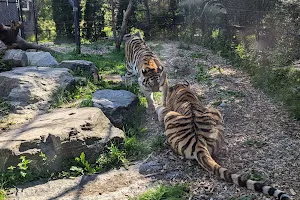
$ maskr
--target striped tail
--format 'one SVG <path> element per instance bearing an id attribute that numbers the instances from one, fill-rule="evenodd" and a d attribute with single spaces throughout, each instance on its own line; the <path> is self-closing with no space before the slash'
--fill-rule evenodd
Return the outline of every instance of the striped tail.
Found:
<path id="1" fill-rule="evenodd" d="M 248 179 L 244 180 L 242 179 L 242 175 L 235 174 L 231 172 L 227 169 L 222 167 L 218 164 L 215 161 L 211 156 L 208 150 L 201 149 L 197 154 L 196 159 L 203 168 L 226 181 L 248 189 L 269 195 L 275 197 L 279 200 L 291 200 L 290 196 L 286 193 L 282 191 L 266 185 L 263 183 L 256 181 L 255 181 Z"/>

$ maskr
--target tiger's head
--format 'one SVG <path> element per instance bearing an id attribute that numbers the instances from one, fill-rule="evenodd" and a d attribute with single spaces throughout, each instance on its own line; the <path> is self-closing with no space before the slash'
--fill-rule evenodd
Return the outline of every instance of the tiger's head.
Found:
<path id="1" fill-rule="evenodd" d="M 163 85 L 166 78 L 166 74 L 164 71 L 164 70 L 163 66 L 161 66 L 159 61 L 153 59 L 149 59 L 144 61 L 143 66 L 141 72 L 143 76 L 142 81 L 142 85 L 143 83 L 144 87 L 148 88 L 153 92 L 158 92 L 161 85 L 162 86 Z"/>

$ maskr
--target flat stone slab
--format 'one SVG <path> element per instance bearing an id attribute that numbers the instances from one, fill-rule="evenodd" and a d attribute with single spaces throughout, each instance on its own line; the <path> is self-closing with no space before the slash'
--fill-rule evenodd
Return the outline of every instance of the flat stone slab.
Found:
<path id="1" fill-rule="evenodd" d="M 8 71 L 0 73 L 0 98 L 1 98 L 7 101 L 17 109 L 22 109 L 26 106 L 32 104 L 38 104 L 37 107 L 41 107 L 41 103 L 42 105 L 49 104 L 49 100 L 51 102 L 53 93 L 59 89 L 66 89 L 75 83 L 74 77 L 69 73 L 69 69 L 63 68 L 37 67 L 23 67 L 19 68 L 16 68 L 11 71 Z"/>
<path id="2" fill-rule="evenodd" d="M 66 61 L 62 61 L 59 65 L 59 67 L 71 69 L 75 75 L 85 76 L 94 82 L 98 82 L 100 79 L 99 75 L 99 71 L 98 69 L 93 62 L 88 61 L 84 60 L 64 60 Z"/>
<path id="3" fill-rule="evenodd" d="M 26 52 L 26 54 L 28 58 L 28 65 L 33 66 L 46 67 L 50 66 L 54 66 L 58 65 L 58 63 L 54 57 L 48 52 Z"/>
<path id="4" fill-rule="evenodd" d="M 49 199 L 71 200 L 128 200 L 128 198 L 136 196 L 142 193 L 152 185 L 151 178 L 147 178 L 140 174 L 137 169 L 139 165 L 133 165 L 126 169 L 112 170 L 103 174 L 99 174 L 83 176 L 72 178 L 68 178 L 53 180 L 46 182 L 34 182 L 26 184 L 10 190 L 10 195 L 7 197 L 11 200 L 51 200 Z"/>
<path id="5" fill-rule="evenodd" d="M 122 140 L 124 137 L 124 132 L 121 130 L 113 126 L 109 120 L 100 109 L 93 107 L 88 108 L 81 108 L 61 109 L 55 110 L 51 113 L 38 116 L 27 124 L 15 130 L 13 130 L 0 134 L 0 163 L 4 165 L 3 170 L 10 166 L 15 166 L 19 161 L 19 156 L 25 156 L 32 161 L 30 165 L 34 166 L 38 169 L 42 167 L 40 170 L 46 170 L 55 171 L 62 170 L 63 164 L 66 159 L 77 157 L 83 152 L 85 153 L 87 159 L 96 159 L 99 154 L 104 148 L 107 143 L 116 140 Z M 51 161 L 48 165 L 43 165 L 39 155 L 42 151 L 46 155 L 47 159 Z"/>
<path id="6" fill-rule="evenodd" d="M 116 127 L 122 128 L 125 123 L 132 117 L 132 115 L 135 111 L 138 104 L 138 97 L 134 94 L 128 91 L 124 90 L 114 90 L 106 89 L 104 90 L 99 90 L 94 93 L 92 97 L 93 105 L 96 107 L 100 108 Z"/>

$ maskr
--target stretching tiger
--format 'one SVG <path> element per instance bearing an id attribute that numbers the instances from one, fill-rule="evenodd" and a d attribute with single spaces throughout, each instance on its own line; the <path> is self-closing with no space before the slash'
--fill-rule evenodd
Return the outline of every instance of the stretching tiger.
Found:
<path id="1" fill-rule="evenodd" d="M 188 159 L 195 159 L 206 170 L 227 181 L 243 187 L 276 197 L 280 200 L 290 200 L 290 197 L 284 192 L 259 182 L 247 179 L 244 181 L 241 175 L 235 174 L 217 164 L 211 155 L 216 155 L 224 140 L 223 135 L 223 119 L 221 114 L 217 109 L 211 108 L 207 108 L 201 105 L 196 96 L 190 89 L 188 84 L 178 84 L 169 88 L 166 100 L 167 104 L 166 107 L 161 106 L 156 109 L 159 121 L 164 123 L 168 142 L 174 151 L 180 155 Z"/>
<path id="2" fill-rule="evenodd" d="M 125 75 L 125 84 L 131 83 L 131 78 L 134 76 L 138 76 L 138 83 L 140 87 L 141 92 L 146 98 L 148 105 L 148 111 L 152 112 L 155 110 L 153 98 L 153 92 L 157 92 L 162 90 L 162 99 L 163 105 L 165 105 L 166 99 L 166 95 L 168 84 L 165 70 L 160 61 L 158 57 L 146 44 L 139 34 L 135 34 L 128 39 L 125 43 L 126 67 L 127 71 Z"/>

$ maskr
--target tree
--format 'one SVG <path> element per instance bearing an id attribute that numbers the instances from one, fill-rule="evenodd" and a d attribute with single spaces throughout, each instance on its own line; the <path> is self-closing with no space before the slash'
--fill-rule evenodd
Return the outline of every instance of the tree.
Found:
<path id="1" fill-rule="evenodd" d="M 87 0 L 86 3 L 84 13 L 84 22 L 85 20 L 84 28 L 83 37 L 87 39 L 92 41 L 96 41 L 101 37 L 105 37 L 105 33 L 103 32 L 104 26 L 104 15 L 105 13 L 103 9 L 102 10 L 102 5 L 103 1 L 101 0 Z"/>
<path id="2" fill-rule="evenodd" d="M 133 0 L 130 0 L 127 7 L 126 11 L 124 12 L 122 24 L 120 30 L 119 36 L 116 41 L 116 50 L 120 51 L 121 42 L 123 41 L 123 38 L 125 34 L 126 29 L 128 22 L 128 20 L 131 15 L 133 11 Z"/>

